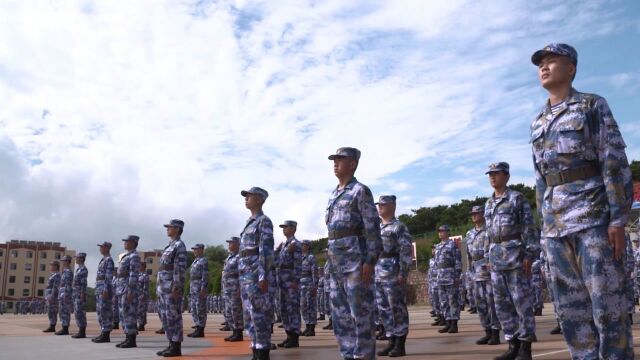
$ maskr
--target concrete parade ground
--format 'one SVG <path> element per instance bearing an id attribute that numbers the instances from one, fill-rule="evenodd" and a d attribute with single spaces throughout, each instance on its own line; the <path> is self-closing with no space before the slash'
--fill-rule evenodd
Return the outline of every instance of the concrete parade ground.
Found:
<path id="1" fill-rule="evenodd" d="M 59 336 L 42 332 L 48 325 L 47 315 L 21 315 L 5 314 L 0 317 L 0 359 L 73 359 L 81 356 L 90 359 L 157 359 L 156 352 L 168 346 L 165 336 L 153 333 L 160 327 L 157 314 L 149 314 L 146 330 L 138 336 L 138 347 L 133 349 L 119 349 L 114 346 L 124 339 L 122 329 L 111 332 L 111 343 L 101 344 L 91 343 L 90 338 L 99 334 L 95 313 L 88 313 L 87 339 L 73 339 L 69 336 Z M 404 359 L 472 359 L 476 360 L 490 359 L 506 350 L 507 346 L 501 337 L 502 344 L 494 346 L 475 345 L 475 341 L 484 334 L 477 315 L 462 311 L 458 334 L 438 334 L 439 327 L 432 327 L 428 307 L 410 307 L 410 330 L 406 345 L 407 355 Z M 205 338 L 193 339 L 185 336 L 182 349 L 184 359 L 250 359 L 249 341 L 230 343 L 222 340 L 231 333 L 218 330 L 223 319 L 221 314 L 209 314 Z M 319 321 L 315 337 L 300 337 L 300 349 L 278 349 L 270 353 L 272 359 L 341 359 L 333 332 L 321 329 L 328 321 Z M 550 335 L 549 332 L 555 325 L 551 304 L 546 304 L 542 317 L 536 317 L 538 343 L 533 343 L 533 357 L 537 359 L 570 359 L 562 335 Z M 638 323 L 640 316 L 634 318 L 634 337 L 636 358 L 640 358 L 640 327 Z M 272 341 L 277 344 L 286 337 L 284 331 L 276 326 Z M 190 314 L 184 313 L 185 334 L 191 331 L 192 322 Z M 378 341 L 377 350 L 386 345 L 386 341 Z M 73 321 L 69 331 L 74 334 L 77 330 Z"/>

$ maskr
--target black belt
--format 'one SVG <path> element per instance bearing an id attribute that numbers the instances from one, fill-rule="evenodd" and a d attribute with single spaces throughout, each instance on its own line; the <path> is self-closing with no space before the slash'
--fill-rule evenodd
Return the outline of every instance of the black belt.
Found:
<path id="1" fill-rule="evenodd" d="M 129 273 L 124 273 L 126 274 L 118 274 L 117 277 L 120 278 L 124 278 L 129 277 Z"/>
<path id="2" fill-rule="evenodd" d="M 573 169 L 571 169 L 554 173 L 545 174 L 545 178 L 547 186 L 555 186 L 573 182 L 579 180 L 581 180 L 600 175 L 602 174 L 598 165 L 593 163 L 587 165 Z"/>
<path id="3" fill-rule="evenodd" d="M 484 259 L 484 256 L 480 257 L 472 257 L 473 262 L 474 261 L 478 261 Z"/>
<path id="4" fill-rule="evenodd" d="M 496 243 L 500 243 L 512 240 L 521 239 L 521 233 L 517 233 L 511 235 L 493 238 L 492 241 L 492 242 Z"/>
<path id="5" fill-rule="evenodd" d="M 399 253 L 394 251 L 392 252 L 385 252 L 383 251 L 379 256 L 379 258 L 393 258 L 398 257 Z"/>
<path id="6" fill-rule="evenodd" d="M 105 280 L 105 275 L 99 275 L 96 277 L 96 281 L 99 281 L 103 280 L 101 281 Z"/>
<path id="7" fill-rule="evenodd" d="M 174 269 L 174 265 L 172 264 L 161 264 L 160 267 L 159 271 L 173 271 Z"/>
<path id="8" fill-rule="evenodd" d="M 257 249 L 246 249 L 241 251 L 240 252 L 240 257 L 242 258 L 252 256 L 256 256 L 259 254 L 259 250 Z"/>
<path id="9" fill-rule="evenodd" d="M 362 236 L 362 229 L 347 229 L 345 230 L 332 230 L 328 232 L 328 238 L 329 240 L 333 240 L 352 236 Z"/>
<path id="10" fill-rule="evenodd" d="M 225 274 L 224 279 L 228 279 L 230 278 L 235 279 L 239 278 L 239 274 Z"/>
<path id="11" fill-rule="evenodd" d="M 279 266 L 279 269 L 292 269 L 294 268 L 293 264 L 283 264 Z"/>
<path id="12" fill-rule="evenodd" d="M 310 272 L 302 272 L 301 277 L 304 278 L 308 277 L 312 277 L 312 273 Z"/>

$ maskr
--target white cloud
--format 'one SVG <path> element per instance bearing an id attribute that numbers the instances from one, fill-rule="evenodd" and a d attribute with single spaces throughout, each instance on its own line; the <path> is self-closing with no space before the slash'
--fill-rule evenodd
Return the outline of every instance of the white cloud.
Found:
<path id="1" fill-rule="evenodd" d="M 461 180 L 459 181 L 455 181 L 449 182 L 442 186 L 441 191 L 444 193 L 450 193 L 458 190 L 471 188 L 478 187 L 478 185 L 475 181 L 465 180 Z"/>
<path id="2" fill-rule="evenodd" d="M 451 196 L 447 196 L 443 195 L 441 196 L 430 197 L 426 199 L 425 199 L 422 206 L 428 207 L 432 207 L 442 205 L 450 205 L 454 203 L 457 199 Z"/>

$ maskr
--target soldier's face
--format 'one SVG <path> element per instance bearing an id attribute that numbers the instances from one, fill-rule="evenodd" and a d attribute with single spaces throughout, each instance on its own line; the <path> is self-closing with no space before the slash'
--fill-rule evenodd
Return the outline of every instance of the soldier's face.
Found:
<path id="1" fill-rule="evenodd" d="M 489 181 L 491 186 L 495 189 L 500 189 L 505 187 L 509 179 L 509 174 L 508 174 L 504 172 L 501 171 L 497 172 L 493 172 L 489 173 Z"/>
<path id="2" fill-rule="evenodd" d="M 262 198 L 258 195 L 254 194 L 248 194 L 245 198 L 245 207 L 248 209 L 256 209 L 260 207 L 261 206 L 263 202 Z"/>
<path id="3" fill-rule="evenodd" d="M 135 248 L 134 243 L 133 241 L 124 241 L 124 248 L 129 251 L 134 249 Z"/>
<path id="4" fill-rule="evenodd" d="M 474 224 L 477 223 L 482 222 L 484 219 L 483 214 L 479 213 L 473 213 L 471 216 L 472 221 Z"/>
<path id="5" fill-rule="evenodd" d="M 309 252 L 309 250 L 310 246 L 308 245 L 303 245 L 302 248 L 302 253 L 305 254 Z"/>
<path id="6" fill-rule="evenodd" d="M 355 171 L 356 166 L 357 162 L 353 158 L 349 157 L 338 157 L 333 160 L 334 162 L 334 173 L 337 178 L 343 178 L 352 175 Z"/>
<path id="7" fill-rule="evenodd" d="M 572 62 L 567 57 L 554 55 L 548 55 L 542 59 L 538 67 L 538 74 L 540 82 L 545 89 L 553 88 L 562 85 L 570 84 L 572 82 L 572 78 L 575 73 L 576 69 Z"/>
<path id="8" fill-rule="evenodd" d="M 283 235 L 288 238 L 293 236 L 295 234 L 296 230 L 296 228 L 291 226 L 286 226 L 282 228 L 283 230 Z"/>
<path id="9" fill-rule="evenodd" d="M 394 215 L 394 212 L 395 208 L 394 204 L 379 204 L 377 205 L 379 216 L 382 218 L 386 218 Z"/>
<path id="10" fill-rule="evenodd" d="M 176 238 L 178 235 L 179 231 L 177 227 L 172 226 L 168 226 L 167 228 L 166 226 L 167 236 L 171 238 Z"/>
<path id="11" fill-rule="evenodd" d="M 203 249 L 197 248 L 195 249 L 193 249 L 194 253 L 195 256 L 197 257 L 201 257 L 203 254 Z"/>
<path id="12" fill-rule="evenodd" d="M 81 257 L 77 257 L 76 260 L 76 264 L 81 265 L 83 265 L 85 261 L 85 259 Z"/>
<path id="13" fill-rule="evenodd" d="M 230 242 L 228 246 L 228 248 L 230 252 L 234 252 L 238 251 L 239 247 L 239 244 L 236 242 Z"/>
<path id="14" fill-rule="evenodd" d="M 449 232 L 447 231 L 439 231 L 438 234 L 440 240 L 448 240 L 449 236 Z"/>
<path id="15" fill-rule="evenodd" d="M 50 265 L 50 272 L 55 272 L 59 271 L 59 268 L 55 265 Z"/>
<path id="16" fill-rule="evenodd" d="M 106 246 L 100 246 L 99 250 L 100 250 L 101 255 L 106 256 L 108 253 L 109 255 L 109 251 L 110 249 Z"/>

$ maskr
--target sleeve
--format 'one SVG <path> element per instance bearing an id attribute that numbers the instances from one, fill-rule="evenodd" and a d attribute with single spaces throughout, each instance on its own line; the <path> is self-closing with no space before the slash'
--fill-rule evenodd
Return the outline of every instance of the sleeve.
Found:
<path id="1" fill-rule="evenodd" d="M 88 271 L 86 267 L 85 266 L 79 275 L 79 280 L 81 291 L 82 293 L 86 293 L 88 285 Z"/>
<path id="2" fill-rule="evenodd" d="M 140 260 L 140 257 L 136 255 L 131 257 L 129 263 L 129 268 L 128 289 L 128 293 L 132 294 L 137 292 L 139 285 Z"/>
<path id="3" fill-rule="evenodd" d="M 471 254 L 470 247 L 469 245 L 471 241 L 470 234 L 471 234 L 471 230 L 469 231 L 468 231 L 464 239 L 463 240 L 464 245 L 466 248 L 466 254 L 467 262 L 470 272 L 472 268 L 471 265 L 473 261 Z"/>
<path id="4" fill-rule="evenodd" d="M 592 133 L 597 131 L 594 137 L 600 167 L 605 187 L 610 210 L 610 226 L 624 227 L 628 220 L 633 198 L 633 188 L 630 169 L 625 150 L 626 146 L 616 121 L 605 99 L 600 97 L 596 101 L 592 110 L 592 123 L 596 129 L 591 129 Z"/>
<path id="5" fill-rule="evenodd" d="M 208 288 L 209 277 L 208 276 L 209 269 L 208 268 L 208 261 L 204 257 L 201 261 L 201 268 L 202 266 L 201 273 L 201 291 L 205 291 L 206 292 Z"/>
<path id="6" fill-rule="evenodd" d="M 366 241 L 366 253 L 364 258 L 364 262 L 370 265 L 375 265 L 382 247 L 382 242 L 380 232 L 380 222 L 379 215 L 375 206 L 372 193 L 364 184 L 357 195 L 357 206 L 360 211 L 364 228 L 364 234 Z"/>
<path id="7" fill-rule="evenodd" d="M 413 254 L 412 239 L 407 227 L 403 224 L 399 224 L 397 236 L 398 236 L 399 254 L 400 275 L 406 279 L 413 263 L 412 256 Z"/>
<path id="8" fill-rule="evenodd" d="M 56 276 L 55 276 L 53 280 L 53 290 L 52 288 L 53 295 L 53 299 L 58 299 L 59 293 L 59 289 L 61 281 L 60 279 L 61 279 L 60 275 Z"/>
<path id="9" fill-rule="evenodd" d="M 73 272 L 70 270 L 66 272 L 66 276 L 67 278 L 63 285 L 65 288 L 65 295 L 69 297 L 71 297 L 73 292 Z"/>
<path id="10" fill-rule="evenodd" d="M 261 219 L 257 225 L 259 228 L 259 256 L 258 277 L 259 281 L 268 280 L 268 272 L 271 271 L 271 266 L 274 256 L 274 247 L 273 226 L 271 220 L 266 216 Z"/>
<path id="11" fill-rule="evenodd" d="M 318 283 L 318 270 L 317 261 L 314 255 L 311 255 L 311 261 L 312 277 L 312 281 L 313 287 L 316 287 L 317 289 Z"/>
<path id="12" fill-rule="evenodd" d="M 519 214 L 521 226 L 522 226 L 521 231 L 525 246 L 525 256 L 532 262 L 539 257 L 540 246 L 539 241 L 539 235 L 535 225 L 534 220 L 529 202 L 525 199 L 523 195 L 519 195 L 518 197 L 520 204 L 519 208 L 520 214 Z"/>
<path id="13" fill-rule="evenodd" d="M 113 284 L 114 268 L 114 264 L 113 259 L 109 258 L 106 262 L 105 269 L 105 288 L 109 293 L 113 291 Z"/>
<path id="14" fill-rule="evenodd" d="M 453 248 L 453 254 L 455 262 L 455 275 L 457 279 L 461 279 L 460 278 L 462 274 L 462 257 L 460 249 L 454 243 Z"/>
<path id="15" fill-rule="evenodd" d="M 176 248 L 175 253 L 173 276 L 173 291 L 178 291 L 179 293 L 183 293 L 186 279 L 187 263 L 187 255 L 186 248 L 183 242 L 181 240 L 180 243 Z"/>
<path id="16" fill-rule="evenodd" d="M 303 261 L 302 254 L 301 243 L 297 241 L 291 244 L 295 247 L 294 254 L 293 252 L 294 260 L 294 272 L 296 280 L 301 278 L 302 270 L 302 259 Z"/>

